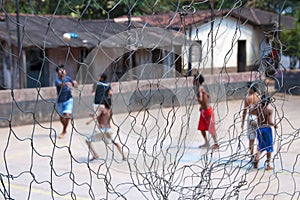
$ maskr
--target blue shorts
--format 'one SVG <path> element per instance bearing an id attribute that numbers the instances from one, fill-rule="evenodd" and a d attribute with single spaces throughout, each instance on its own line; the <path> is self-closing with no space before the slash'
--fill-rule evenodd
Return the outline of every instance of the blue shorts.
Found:
<path id="1" fill-rule="evenodd" d="M 57 108 L 58 114 L 62 116 L 63 115 L 67 113 L 70 114 L 72 114 L 73 104 L 73 98 L 70 98 L 70 99 L 64 102 L 58 102 L 57 104 Z"/>
<path id="2" fill-rule="evenodd" d="M 271 127 L 262 127 L 257 130 L 258 147 L 258 151 L 263 152 L 261 151 L 265 151 L 269 153 L 273 152 L 273 140 L 272 131 Z"/>

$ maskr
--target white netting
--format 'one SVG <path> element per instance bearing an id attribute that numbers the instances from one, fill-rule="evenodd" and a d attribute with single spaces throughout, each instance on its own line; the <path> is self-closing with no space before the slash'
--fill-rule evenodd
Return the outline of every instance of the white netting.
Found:
<path id="1" fill-rule="evenodd" d="M 274 73 L 276 59 L 267 59 L 262 56 L 264 50 L 270 52 L 269 42 L 261 41 L 259 36 L 248 38 L 250 32 L 259 33 L 251 23 L 259 23 L 258 14 L 250 9 L 240 10 L 242 1 L 233 2 L 231 8 L 225 9 L 222 5 L 214 10 L 206 9 L 211 6 L 210 1 L 167 1 L 109 1 L 106 5 L 92 1 L 85 2 L 83 7 L 73 5 L 74 1 L 56 1 L 54 11 L 63 14 L 75 13 L 77 17 L 70 20 L 53 12 L 49 15 L 36 15 L 37 2 L 30 2 L 28 14 L 21 14 L 19 23 L 15 14 L 7 14 L 7 6 L 16 4 L 3 4 L 1 27 L 8 26 L 4 21 L 9 21 L 9 34 L 1 32 L 3 63 L 1 67 L 3 79 L 0 87 L 7 90 L 3 95 L 0 136 L 1 159 L 0 164 L 0 199 L 274 199 L 299 199 L 300 191 L 299 147 L 298 96 L 291 93 L 297 93 L 299 83 L 295 82 L 293 86 L 285 81 L 284 70 Z M 258 84 L 260 94 L 270 95 L 276 100 L 271 103 L 279 129 L 273 129 L 274 147 L 271 162 L 274 169 L 268 172 L 264 168 L 266 156 L 262 155 L 258 169 L 253 169 L 246 130 L 241 128 L 243 101 L 247 96 L 246 81 Z M 97 129 L 96 120 L 90 121 L 89 114 L 94 112 L 92 86 L 101 73 L 107 73 L 113 91 L 112 118 L 112 130 L 127 159 L 123 161 L 115 146 L 97 142 L 94 146 L 100 157 L 90 163 L 91 154 L 86 144 L 87 137 Z M 62 129 L 55 109 L 56 93 L 54 88 L 55 68 L 63 59 L 66 66 L 71 63 L 77 65 L 67 68 L 68 74 L 78 81 L 79 87 L 73 90 L 74 103 L 73 114 L 65 138 L 57 139 Z M 194 75 L 200 73 L 205 77 L 205 86 L 210 95 L 215 117 L 219 149 L 199 148 L 203 141 L 202 135 L 197 129 L 200 112 L 195 92 Z M 266 26 L 268 39 L 276 43 L 277 52 L 282 53 L 282 45 L 273 28 Z M 94 21 L 84 20 L 86 14 L 98 16 L 97 11 L 104 19 Z M 114 18 L 119 9 L 130 9 L 126 17 Z M 137 9 L 146 12 L 153 11 L 150 15 L 135 16 L 133 11 Z M 240 51 L 249 55 L 248 60 L 237 60 Z M 34 89 L 27 93 L 18 89 L 27 84 Z M 170 13 L 157 15 L 154 10 L 159 8 Z M 210 144 L 214 144 L 211 135 L 207 133 Z M 237 68 L 245 73 L 232 73 Z M 238 61 L 244 62 L 245 68 L 241 67 Z M 26 54 L 27 60 L 22 60 L 22 54 Z M 38 34 L 34 31 L 43 31 L 44 35 Z M 250 18 L 243 18 L 248 11 Z M 64 34 L 75 31 L 76 35 Z M 101 31 L 95 32 L 97 24 Z M 20 127 L 18 121 L 26 123 Z M 34 23 L 40 23 L 41 30 Z M 64 54 L 57 49 L 64 48 Z M 5 34 L 9 37 L 5 43 Z"/>

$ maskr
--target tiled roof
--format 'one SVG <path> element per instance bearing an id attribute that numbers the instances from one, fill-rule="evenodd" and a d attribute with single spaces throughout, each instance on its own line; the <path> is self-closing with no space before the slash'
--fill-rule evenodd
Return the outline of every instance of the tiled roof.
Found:
<path id="1" fill-rule="evenodd" d="M 278 22 L 279 15 L 278 14 L 262 10 L 250 8 L 238 8 L 240 9 L 233 10 L 231 14 L 234 17 L 239 18 L 246 21 L 246 20 L 250 23 L 254 25 L 261 26 L 271 26 Z M 281 15 L 280 18 L 282 28 L 289 29 L 293 28 L 294 27 L 294 23 L 295 21 L 293 17 L 289 16 Z"/>
<path id="2" fill-rule="evenodd" d="M 156 15 L 148 15 L 144 16 L 134 17 L 133 20 L 143 22 L 149 25 L 159 27 L 166 27 L 174 29 L 181 29 L 185 26 L 190 26 L 196 23 L 202 23 L 209 22 L 211 18 L 211 14 L 212 14 L 211 10 L 201 10 L 194 13 L 173 12 L 171 13 Z M 257 9 L 250 8 L 246 8 L 242 7 L 243 8 L 231 9 L 233 10 L 228 9 L 216 10 L 214 12 L 215 17 L 234 17 L 242 22 L 246 22 L 256 26 L 273 27 L 274 23 L 278 20 L 279 15 L 275 13 L 265 11 Z M 294 18 L 289 16 L 281 15 L 281 24 L 283 28 L 290 29 L 294 27 Z"/>
<path id="3" fill-rule="evenodd" d="M 76 18 L 65 16 L 43 15 L 30 15 L 20 14 L 19 19 L 20 36 L 22 47 L 24 48 L 33 46 L 37 46 L 42 49 L 47 48 L 54 48 L 63 46 L 82 47 L 92 48 L 98 45 L 99 43 L 113 35 L 128 30 L 127 16 L 109 20 L 80 20 Z M 181 31 L 184 26 L 190 26 L 199 23 L 205 23 L 210 21 L 211 15 L 211 10 L 202 10 L 194 13 L 185 13 L 175 12 L 166 14 L 154 15 L 149 15 L 137 17 L 133 17 L 130 25 L 132 28 L 147 27 L 145 26 L 154 27 L 168 28 Z M 260 10 L 248 8 L 239 8 L 231 10 L 226 9 L 215 11 L 214 14 L 217 17 L 233 17 L 243 22 L 246 22 L 256 26 L 265 27 L 272 27 L 274 23 L 278 18 L 278 14 L 268 12 Z M 8 41 L 9 35 L 10 32 L 11 43 L 16 47 L 18 43 L 17 36 L 17 22 L 15 14 L 11 14 L 6 18 L 4 13 L 0 13 L 0 39 Z M 281 16 L 281 24 L 283 28 L 289 28 L 287 29 L 293 28 L 294 18 L 286 16 Z M 64 42 L 62 37 L 65 32 L 73 32 L 79 35 L 79 39 L 73 39 L 68 42 Z"/>
<path id="4" fill-rule="evenodd" d="M 20 15 L 19 18 L 20 27 L 19 25 L 21 42 L 23 47 L 38 46 L 41 48 L 47 47 L 48 48 L 55 48 L 60 46 L 85 47 L 92 48 L 113 34 L 127 30 L 126 24 L 122 23 L 117 23 L 111 20 L 82 20 L 82 21 L 72 17 L 63 16 L 39 15 Z M 10 15 L 7 19 L 9 27 L 9 33 L 7 30 L 7 25 L 4 14 L 0 14 L 0 38 L 7 40 L 10 32 L 11 41 L 13 45 L 17 46 L 17 24 L 16 15 Z M 64 42 L 62 35 L 67 32 L 72 32 L 79 35 L 79 39 L 73 39 L 68 42 Z"/>

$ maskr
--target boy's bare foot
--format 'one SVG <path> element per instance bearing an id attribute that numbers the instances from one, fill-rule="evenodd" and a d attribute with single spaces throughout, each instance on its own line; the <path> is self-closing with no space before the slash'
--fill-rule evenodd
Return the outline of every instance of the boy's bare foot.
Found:
<path id="1" fill-rule="evenodd" d="M 199 146 L 199 148 L 208 148 L 209 146 L 209 144 L 208 143 L 204 143 L 204 144 Z"/>
<path id="2" fill-rule="evenodd" d="M 269 165 L 267 165 L 265 169 L 267 171 L 274 169 Z"/>
<path id="3" fill-rule="evenodd" d="M 60 139 L 64 138 L 64 137 L 66 134 L 66 132 L 62 132 L 59 136 L 58 138 Z"/>
<path id="4" fill-rule="evenodd" d="M 251 155 L 250 162 L 253 164 L 255 161 L 255 155 Z"/>
<path id="5" fill-rule="evenodd" d="M 218 144 L 214 144 L 212 147 L 213 150 L 219 149 L 219 145 Z"/>
<path id="6" fill-rule="evenodd" d="M 97 155 L 95 156 L 94 156 L 89 160 L 90 162 L 95 160 L 99 158 L 99 156 Z"/>
<path id="7" fill-rule="evenodd" d="M 258 167 L 258 160 L 255 159 L 253 162 L 253 166 L 256 170 Z"/>

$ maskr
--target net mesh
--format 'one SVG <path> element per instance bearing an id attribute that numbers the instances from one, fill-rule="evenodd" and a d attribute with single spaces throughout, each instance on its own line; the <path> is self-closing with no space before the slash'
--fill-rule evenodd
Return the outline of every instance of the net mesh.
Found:
<path id="1" fill-rule="evenodd" d="M 27 111 L 15 85 L 4 81 L 2 87 L 8 89 L 11 103 L 4 106 L 10 107 L 9 113 L 4 113 L 0 120 L 8 126 L 1 127 L 0 195 L 2 199 L 205 199 L 299 199 L 300 193 L 299 158 L 299 126 L 295 101 L 299 103 L 299 97 L 291 94 L 298 89 L 297 83 L 289 88 L 285 85 L 283 73 L 274 75 L 270 69 L 272 60 L 255 57 L 257 70 L 251 70 L 244 78 L 241 74 L 236 81 L 228 70 L 244 25 L 248 19 L 239 19 L 230 27 L 233 31 L 227 39 L 231 43 L 220 51 L 219 45 L 225 44 L 223 24 L 230 15 L 240 7 L 240 2 L 235 2 L 225 15 L 214 19 L 213 15 L 204 19 L 210 22 L 206 33 L 197 28 L 197 24 L 187 24 L 199 20 L 202 5 L 210 6 L 208 1 L 187 1 L 183 2 L 171 1 L 144 1 L 145 9 L 163 8 L 169 4 L 175 11 L 159 19 L 157 14 L 148 15 L 140 21 L 134 19 L 130 10 L 126 19 L 132 19 L 117 26 L 109 21 L 118 7 L 106 8 L 90 0 L 75 22 L 77 29 L 81 31 L 79 37 L 92 38 L 95 48 L 83 52 L 80 59 L 72 51 L 71 47 L 67 46 L 65 60 L 71 59 L 78 65 L 78 69 L 68 69 L 68 74 L 75 74 L 74 78 L 79 82 L 79 87 L 73 90 L 74 101 L 73 114 L 65 138 L 58 139 L 62 126 L 57 117 L 54 97 L 48 99 L 50 90 L 41 88 L 47 80 L 51 86 L 51 73 L 49 79 L 43 79 L 43 68 L 35 74 L 28 74 L 29 80 L 34 80 L 35 88 L 29 99 L 30 107 Z M 274 150 L 270 164 L 275 168 L 269 171 L 265 170 L 266 155 L 262 154 L 258 169 L 253 169 L 249 148 L 246 128 L 241 129 L 243 101 L 247 96 L 247 90 L 244 82 L 251 81 L 259 85 L 259 93 L 269 94 L 274 100 L 270 105 L 275 110 L 274 117 L 280 128 L 273 129 Z M 89 114 L 94 112 L 93 106 L 92 85 L 98 79 L 98 75 L 105 72 L 110 75 L 110 82 L 113 92 L 113 114 L 111 123 L 114 141 L 120 144 L 126 158 L 124 162 L 115 145 L 96 142 L 94 146 L 99 155 L 98 159 L 89 162 L 92 155 L 85 142 L 91 134 L 98 131 L 97 120 L 89 118 Z M 205 74 L 205 86 L 210 95 L 215 117 L 219 149 L 198 148 L 205 141 L 197 128 L 200 115 L 193 79 L 195 73 Z M 57 42 L 66 44 L 70 41 L 75 41 L 78 35 L 68 35 L 64 38 L 54 30 L 52 21 L 57 17 L 55 11 L 50 18 L 39 17 L 46 22 L 48 29 L 44 41 L 44 46 L 35 45 L 42 51 L 40 64 L 46 61 L 58 65 L 51 57 L 47 57 L 46 44 L 50 31 Z M 84 15 L 96 8 L 108 18 L 98 23 L 105 28 L 96 35 L 88 28 L 95 25 L 81 20 Z M 23 26 L 21 32 L 23 37 L 19 42 L 25 46 L 25 37 L 34 42 L 36 38 L 28 32 L 31 27 Z M 68 1 L 60 1 L 55 6 L 59 14 L 64 9 L 76 11 Z M 27 118 L 27 125 L 17 126 L 15 121 L 16 115 Z M 48 108 L 48 121 L 41 121 L 41 107 Z M 278 53 L 282 51 L 279 38 L 271 34 L 270 39 L 280 45 L 275 47 Z M 5 53 L 6 57 L 18 58 L 19 54 L 14 51 Z M 13 74 L 26 74 L 20 67 L 14 69 Z M 190 33 L 184 28 L 188 25 L 193 28 L 194 33 Z M 215 16 L 222 11 L 222 6 L 214 11 Z M 207 133 L 209 143 L 214 144 L 211 135 Z M 148 16 L 154 24 L 149 25 L 145 20 Z M 34 4 L 29 13 L 36 13 Z M 180 63 L 183 70 L 179 71 L 176 63 Z M 129 8 L 134 9 L 135 4 L 126 4 Z M 33 56 L 37 52 L 32 51 L 27 57 Z M 1 11 L 5 13 L 7 8 L 2 7 Z M 205 15 L 213 11 L 203 11 Z M 12 18 L 14 25 L 19 23 Z M 277 92 L 284 87 L 284 92 Z M 273 84 L 278 86 L 276 91 Z M 115 5 L 125 2 L 119 1 Z"/>

